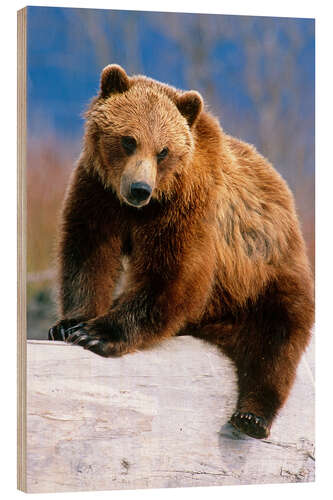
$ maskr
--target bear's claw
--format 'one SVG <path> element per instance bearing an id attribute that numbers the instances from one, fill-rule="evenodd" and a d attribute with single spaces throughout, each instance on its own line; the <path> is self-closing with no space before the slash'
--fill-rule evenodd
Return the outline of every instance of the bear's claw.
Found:
<path id="1" fill-rule="evenodd" d="M 103 318 L 92 320 L 87 320 L 82 318 L 75 320 L 61 320 L 49 330 L 49 340 L 62 340 L 69 344 L 81 346 L 103 357 L 117 357 L 135 350 L 135 345 L 131 344 L 122 334 L 121 326 L 109 323 Z"/>
<path id="2" fill-rule="evenodd" d="M 257 416 L 250 412 L 243 412 L 237 411 L 231 416 L 230 422 L 236 429 L 254 438 L 260 439 L 267 438 L 269 434 L 270 429 L 268 423 L 264 417 Z"/>
<path id="3" fill-rule="evenodd" d="M 78 326 L 78 323 L 83 320 L 81 319 L 64 319 L 55 324 L 54 326 L 49 329 L 48 334 L 48 340 L 55 341 L 66 341 L 66 340 L 68 336 L 68 331 L 73 327 Z M 81 322 L 80 325 L 82 324 Z"/>
<path id="4" fill-rule="evenodd" d="M 48 336 L 48 340 L 57 341 L 57 340 L 64 341 L 65 341 L 65 330 L 63 326 L 61 325 L 57 325 L 49 329 Z"/>
<path id="5" fill-rule="evenodd" d="M 80 323 L 76 324 L 73 326 L 67 329 L 66 332 L 67 336 L 71 336 L 70 335 L 78 330 L 82 329 L 87 324 L 83 322 Z"/>
<path id="6" fill-rule="evenodd" d="M 68 329 L 66 332 L 67 335 L 66 342 L 69 343 L 76 345 L 84 345 L 84 344 L 86 340 L 91 338 L 88 332 L 85 328 L 85 324 L 81 322 L 81 324 L 75 326 Z"/>
<path id="7" fill-rule="evenodd" d="M 101 356 L 106 357 L 110 356 L 112 353 L 109 348 L 111 344 L 101 339 L 97 339 L 88 335 L 84 335 L 80 336 L 80 340 L 76 341 L 75 344 L 78 345 L 82 346 L 83 348 Z"/>
<path id="8" fill-rule="evenodd" d="M 105 339 L 96 337 L 95 333 L 90 334 L 88 329 L 84 328 L 89 326 L 85 323 L 81 323 L 70 328 L 66 332 L 66 342 L 73 345 L 78 345 L 84 348 L 104 357 L 108 357 L 111 353 L 110 349 L 111 343 Z"/>

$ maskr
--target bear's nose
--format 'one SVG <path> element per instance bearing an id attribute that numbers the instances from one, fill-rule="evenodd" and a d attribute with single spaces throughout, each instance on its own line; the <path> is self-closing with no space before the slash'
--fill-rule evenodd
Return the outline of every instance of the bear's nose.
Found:
<path id="1" fill-rule="evenodd" d="M 131 197 L 138 203 L 139 203 L 148 199 L 151 194 L 152 190 L 152 189 L 147 183 L 143 182 L 136 182 L 131 185 L 130 191 L 131 193 Z"/>

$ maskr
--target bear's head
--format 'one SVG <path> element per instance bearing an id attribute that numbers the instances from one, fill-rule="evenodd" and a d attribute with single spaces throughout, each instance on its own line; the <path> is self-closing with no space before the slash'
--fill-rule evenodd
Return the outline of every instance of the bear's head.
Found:
<path id="1" fill-rule="evenodd" d="M 86 115 L 85 151 L 89 154 L 89 165 L 96 170 L 105 186 L 113 189 L 120 201 L 135 207 L 141 207 L 148 204 L 151 198 L 159 199 L 170 196 L 182 172 L 189 164 L 193 151 L 193 127 L 203 107 L 203 102 L 199 93 L 194 91 L 182 92 L 142 76 L 130 77 L 119 65 L 109 65 L 102 71 L 101 78 L 100 93 L 93 101 Z"/>

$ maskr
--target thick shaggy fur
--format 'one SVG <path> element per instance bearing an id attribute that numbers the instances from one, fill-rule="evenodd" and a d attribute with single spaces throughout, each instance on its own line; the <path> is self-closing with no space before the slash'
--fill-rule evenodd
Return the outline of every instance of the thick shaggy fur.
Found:
<path id="1" fill-rule="evenodd" d="M 314 314 L 312 277 L 290 190 L 277 172 L 253 147 L 224 133 L 216 119 L 204 110 L 201 96 L 195 92 L 183 92 L 142 76 L 128 77 L 122 68 L 114 65 L 106 68 L 102 74 L 100 94 L 93 101 L 86 115 L 86 130 L 83 150 L 71 180 L 64 207 L 59 251 L 61 320 L 50 331 L 50 337 L 79 344 L 103 356 L 122 355 L 178 334 L 190 334 L 217 345 L 234 362 L 238 376 L 239 392 L 237 409 L 231 420 L 237 428 L 255 437 L 267 437 L 274 416 L 286 399 L 294 379 L 297 365 L 308 342 Z M 154 187 L 148 204 L 137 208 L 126 202 L 126 187 L 144 164 L 144 179 Z M 121 138 L 125 136 L 135 137 L 138 147 L 131 155 L 122 148 Z M 167 146 L 169 153 L 159 162 L 156 155 Z M 126 270 L 121 264 L 126 259 Z"/>

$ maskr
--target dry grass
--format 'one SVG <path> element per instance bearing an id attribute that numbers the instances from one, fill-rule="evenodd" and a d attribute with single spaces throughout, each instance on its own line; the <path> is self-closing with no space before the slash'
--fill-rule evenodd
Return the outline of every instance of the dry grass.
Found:
<path id="1" fill-rule="evenodd" d="M 27 184 L 27 271 L 35 276 L 42 272 L 55 268 L 55 251 L 58 219 L 69 176 L 72 169 L 74 157 L 70 150 L 64 150 L 60 144 L 50 141 L 46 144 L 37 145 L 29 148 L 28 155 Z M 45 285 L 45 280 L 35 280 L 29 284 L 28 291 L 29 295 Z"/>

